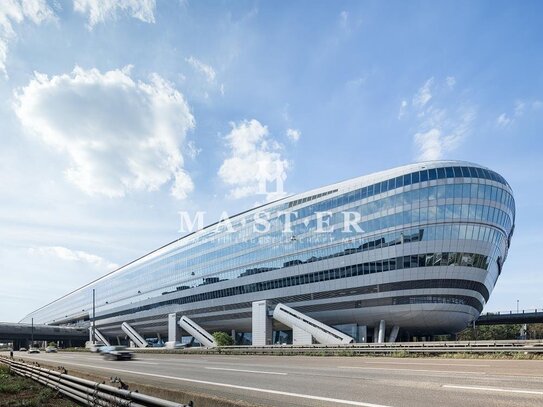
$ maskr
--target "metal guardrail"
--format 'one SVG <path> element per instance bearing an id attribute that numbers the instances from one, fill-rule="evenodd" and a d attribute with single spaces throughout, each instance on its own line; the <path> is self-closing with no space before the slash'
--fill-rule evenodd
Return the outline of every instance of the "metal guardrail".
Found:
<path id="1" fill-rule="evenodd" d="M 433 353 L 437 354 L 452 353 L 520 353 L 543 354 L 543 341 L 511 340 L 513 341 L 484 341 L 442 342 L 417 342 L 383 343 L 361 343 L 342 345 L 281 345 L 253 346 L 234 346 L 220 347 L 208 349 L 198 348 L 185 349 L 180 352 L 186 353 L 257 354 L 324 354 L 346 354 L 350 355 L 363 354 L 389 354 L 401 352 L 406 353 Z"/>
<path id="2" fill-rule="evenodd" d="M 173 402 L 138 393 L 137 391 L 131 391 L 124 388 L 119 388 L 69 375 L 65 371 L 58 371 L 42 368 L 38 366 L 15 360 L 1 356 L 0 362 L 9 366 L 11 371 L 17 374 L 34 380 L 53 389 L 78 402 L 86 406 L 109 407 L 113 406 L 124 407 L 193 407 L 192 402 L 188 405 Z M 124 384 L 116 378 L 119 383 Z"/>

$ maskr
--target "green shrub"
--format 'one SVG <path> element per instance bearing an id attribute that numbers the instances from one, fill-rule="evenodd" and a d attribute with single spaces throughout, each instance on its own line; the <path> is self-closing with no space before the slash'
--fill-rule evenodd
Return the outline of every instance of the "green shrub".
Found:
<path id="1" fill-rule="evenodd" d="M 234 344 L 234 342 L 231 336 L 224 332 L 214 332 L 212 335 L 218 346 L 230 346 Z"/>

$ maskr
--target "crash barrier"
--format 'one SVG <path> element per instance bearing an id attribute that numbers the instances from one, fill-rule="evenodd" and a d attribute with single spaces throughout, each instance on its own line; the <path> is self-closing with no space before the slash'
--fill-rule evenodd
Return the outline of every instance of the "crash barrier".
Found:
<path id="1" fill-rule="evenodd" d="M 111 406 L 150 407 L 193 407 L 192 401 L 187 405 L 173 402 L 142 394 L 135 391 L 128 390 L 126 385 L 118 378 L 112 379 L 113 382 L 121 384 L 121 388 L 118 388 L 73 376 L 67 374 L 65 370 L 59 371 L 42 368 L 37 365 L 34 365 L 4 357 L 0 357 L 0 362 L 9 366 L 11 371 L 21 376 L 29 378 L 49 387 L 57 391 L 83 405 L 90 406 L 107 407 Z"/>
<path id="2" fill-rule="evenodd" d="M 310 345 L 277 345 L 255 346 L 228 346 L 209 349 L 199 348 L 189 348 L 183 349 L 183 353 L 201 353 L 242 354 L 283 355 L 356 355 L 386 354 L 390 355 L 399 354 L 437 354 L 464 353 L 483 354 L 499 353 L 538 354 L 543 355 L 543 341 L 499 341 L 431 342 L 369 343 L 360 343 L 341 345 L 324 345 L 320 344 Z"/>

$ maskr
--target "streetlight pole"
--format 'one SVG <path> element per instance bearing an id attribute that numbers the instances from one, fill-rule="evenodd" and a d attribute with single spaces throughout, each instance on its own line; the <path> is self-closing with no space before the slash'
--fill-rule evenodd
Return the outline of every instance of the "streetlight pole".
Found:
<path id="1" fill-rule="evenodd" d="M 31 343 L 30 347 L 33 347 L 34 337 L 34 332 L 33 317 L 31 320 Z"/>
<path id="2" fill-rule="evenodd" d="M 96 342 L 95 337 L 95 289 L 93 289 L 93 302 L 92 327 L 92 340 L 93 346 Z"/>
<path id="3" fill-rule="evenodd" d="M 517 313 L 519 313 L 519 301 L 517 298 Z"/>

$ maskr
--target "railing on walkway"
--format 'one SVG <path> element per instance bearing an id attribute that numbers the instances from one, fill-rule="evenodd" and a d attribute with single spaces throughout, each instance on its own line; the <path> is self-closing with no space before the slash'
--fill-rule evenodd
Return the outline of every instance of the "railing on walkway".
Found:
<path id="1" fill-rule="evenodd" d="M 188 405 L 172 402 L 125 389 L 120 389 L 115 387 L 69 375 L 64 372 L 47 369 L 20 361 L 16 361 L 6 357 L 0 357 L 0 362 L 9 366 L 11 371 L 17 374 L 34 380 L 53 389 L 78 402 L 84 405 L 89 406 L 107 407 L 111 406 L 150 407 L 193 407 L 192 402 Z"/>

